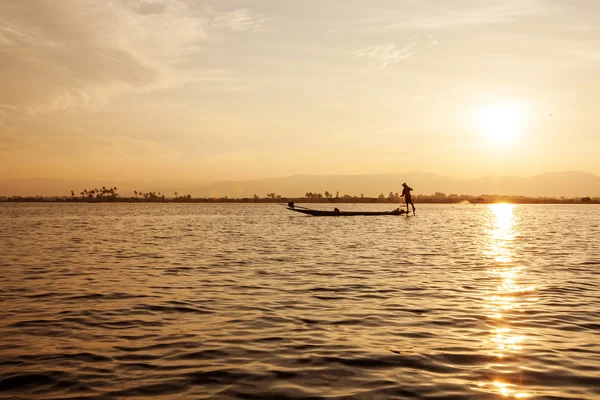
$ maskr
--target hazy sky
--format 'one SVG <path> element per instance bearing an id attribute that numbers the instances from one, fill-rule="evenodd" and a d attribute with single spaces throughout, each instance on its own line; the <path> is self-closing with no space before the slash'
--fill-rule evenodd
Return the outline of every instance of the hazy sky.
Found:
<path id="1" fill-rule="evenodd" d="M 478 0 L 309 1 L 83 0 L 1 0 L 0 9 L 0 178 L 44 177 L 114 179 L 242 179 L 303 174 L 348 174 L 426 171 L 458 177 L 475 177 L 485 175 L 526 175 L 555 170 L 582 170 L 600 175 L 600 2 L 588 0 L 563 1 L 523 0 L 492 1 Z"/>

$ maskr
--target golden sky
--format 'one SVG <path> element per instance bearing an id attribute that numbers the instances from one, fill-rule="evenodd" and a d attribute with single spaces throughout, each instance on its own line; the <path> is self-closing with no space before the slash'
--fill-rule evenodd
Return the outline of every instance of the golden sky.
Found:
<path id="1" fill-rule="evenodd" d="M 82 0 L 2 0 L 0 10 L 0 179 L 29 177 L 115 179 L 245 179 L 302 174 L 360 174 L 426 171 L 464 178 L 492 175 L 527 175 L 556 170 L 579 170 L 600 174 L 600 94 L 600 2 L 588 0 L 453 0 L 309 1 Z"/>

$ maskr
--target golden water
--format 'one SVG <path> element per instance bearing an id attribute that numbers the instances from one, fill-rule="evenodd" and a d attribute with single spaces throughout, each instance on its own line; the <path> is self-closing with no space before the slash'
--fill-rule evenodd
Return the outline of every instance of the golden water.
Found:
<path id="1" fill-rule="evenodd" d="M 416 217 L 366 217 L 316 218 L 295 214 L 278 205 L 143 204 L 0 204 L 0 398 L 106 398 L 149 397 L 167 399 L 227 398 L 449 398 L 456 399 L 539 398 L 600 399 L 600 209 L 594 206 L 490 205 L 417 205 Z M 340 205 L 344 209 L 387 209 L 385 205 Z"/>

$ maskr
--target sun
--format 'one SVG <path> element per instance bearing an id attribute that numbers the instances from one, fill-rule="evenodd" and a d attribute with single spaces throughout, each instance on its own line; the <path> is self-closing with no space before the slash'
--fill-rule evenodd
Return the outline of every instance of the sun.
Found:
<path id="1" fill-rule="evenodd" d="M 523 115 L 521 109 L 517 106 L 513 104 L 508 104 L 503 103 L 499 104 L 492 104 L 483 106 L 476 110 L 475 115 L 476 124 L 481 132 L 491 143 L 498 144 L 511 144 L 517 139 L 521 132 L 523 123 Z"/>

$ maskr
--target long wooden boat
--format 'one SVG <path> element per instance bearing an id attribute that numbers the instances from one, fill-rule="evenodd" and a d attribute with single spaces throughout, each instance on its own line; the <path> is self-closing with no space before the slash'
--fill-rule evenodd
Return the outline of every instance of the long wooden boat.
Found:
<path id="1" fill-rule="evenodd" d="M 401 215 L 406 214 L 406 211 L 397 209 L 392 211 L 384 212 L 386 211 L 334 211 L 314 210 L 305 208 L 287 207 L 288 210 L 295 211 L 300 213 L 307 214 L 313 216 L 374 216 Z"/>

